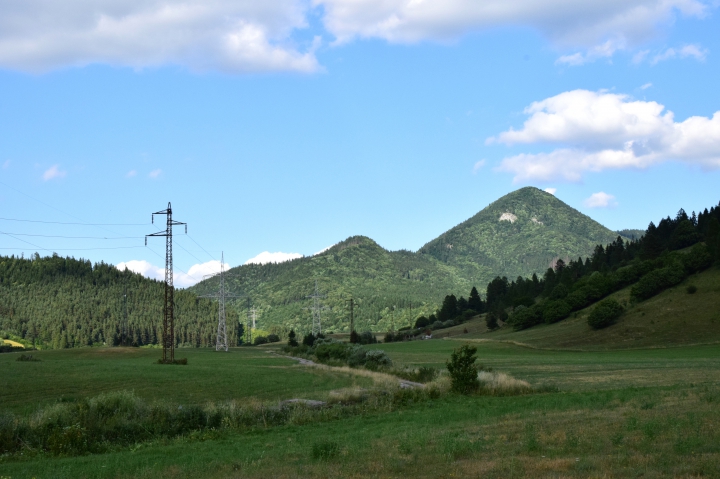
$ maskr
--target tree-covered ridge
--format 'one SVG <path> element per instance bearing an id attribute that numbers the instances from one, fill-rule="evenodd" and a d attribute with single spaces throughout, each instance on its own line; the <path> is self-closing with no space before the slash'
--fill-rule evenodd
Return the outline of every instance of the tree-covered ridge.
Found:
<path id="1" fill-rule="evenodd" d="M 127 343 L 137 345 L 158 344 L 161 334 L 164 284 L 129 271 L 120 271 L 113 266 L 101 262 L 93 265 L 89 261 L 58 256 L 42 257 L 36 254 L 32 259 L 0 256 L 0 329 L 41 347 L 58 348 L 99 344 L 118 344 L 127 337 Z M 215 343 L 217 327 L 217 304 L 208 299 L 199 299 L 191 292 L 179 290 L 175 293 L 176 343 L 181 346 L 211 345 Z M 238 315 L 232 311 L 228 313 L 228 331 L 231 344 L 237 344 Z M 127 329 L 123 335 L 123 323 L 126 291 L 127 295 Z"/>
<path id="2" fill-rule="evenodd" d="M 426 244 L 419 250 L 419 254 L 431 256 L 449 265 L 459 268 L 465 277 L 472 278 L 477 284 L 486 284 L 497 275 L 504 275 L 508 277 L 529 276 L 536 272 L 542 272 L 558 258 L 574 258 L 591 254 L 596 244 L 605 244 L 614 240 L 617 234 L 559 200 L 555 196 L 533 187 L 526 187 L 513 192 L 497 200 L 471 218 Z"/>
<path id="3" fill-rule="evenodd" d="M 387 330 L 412 324 L 417 315 L 433 313 L 436 303 L 450 291 L 470 289 L 472 285 L 453 268 L 425 255 L 420 255 L 407 251 L 387 251 L 368 237 L 354 236 L 315 256 L 305 257 L 282 263 L 260 265 L 250 264 L 230 269 L 226 280 L 233 293 L 247 295 L 258 312 L 259 325 L 264 329 L 279 327 L 305 333 L 311 329 L 311 301 L 306 298 L 313 293 L 316 279 L 321 293 L 327 297 L 321 301 L 327 309 L 321 312 L 323 331 L 349 331 L 349 310 L 347 300 L 352 297 L 355 302 L 355 326 L 357 330 Z M 217 289 L 218 278 L 213 278 L 190 288 L 194 293 L 203 294 Z"/>
<path id="4" fill-rule="evenodd" d="M 614 292 L 631 285 L 631 299 L 636 302 L 645 300 L 672 286 L 679 284 L 689 275 L 707 268 L 714 262 L 720 265 L 720 205 L 697 215 L 693 212 L 690 217 L 682 208 L 674 218 L 668 217 L 661 220 L 657 226 L 651 222 L 639 240 L 625 242 L 621 236 L 607 246 L 597 245 L 590 257 L 567 261 L 558 260 L 553 268 L 548 268 L 540 280 L 535 274 L 530 280 L 522 277 L 510 281 L 505 277 L 496 277 L 487 287 L 488 324 L 498 319 L 507 320 L 516 329 L 524 329 L 540 323 L 553 323 L 566 318 L 573 312 L 584 308 Z M 615 319 L 590 325 L 597 328 L 609 326 Z M 606 309 L 620 306 L 605 302 Z"/>

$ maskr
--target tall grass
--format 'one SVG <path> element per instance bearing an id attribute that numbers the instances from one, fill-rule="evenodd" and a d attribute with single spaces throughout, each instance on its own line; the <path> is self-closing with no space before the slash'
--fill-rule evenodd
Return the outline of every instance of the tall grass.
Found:
<path id="1" fill-rule="evenodd" d="M 28 416 L 23 417 L 8 413 L 0 414 L 0 454 L 31 453 L 48 453 L 52 455 L 71 456 L 103 452 L 148 441 L 194 435 L 204 432 L 220 433 L 224 430 L 240 430 L 293 424 L 297 425 L 337 419 L 380 409 L 387 410 L 399 405 L 426 400 L 437 395 L 438 390 L 401 389 L 396 381 L 389 381 L 383 377 L 379 388 L 341 391 L 330 398 L 326 407 L 318 409 L 299 403 L 282 404 L 261 402 L 257 400 L 235 401 L 186 406 L 164 403 L 149 403 L 128 391 L 115 392 L 71 402 L 60 402 L 40 409 Z"/>

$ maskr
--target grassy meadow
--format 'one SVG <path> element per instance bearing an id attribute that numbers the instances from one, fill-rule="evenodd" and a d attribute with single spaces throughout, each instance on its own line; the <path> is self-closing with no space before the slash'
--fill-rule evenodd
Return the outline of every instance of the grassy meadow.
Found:
<path id="1" fill-rule="evenodd" d="M 179 404 L 198 404 L 248 398 L 268 401 L 295 398 L 324 399 L 329 391 L 347 387 L 369 385 L 373 380 L 345 373 L 319 370 L 299 366 L 296 361 L 268 353 L 266 348 L 233 348 L 227 353 L 219 353 L 212 349 L 176 349 L 176 357 L 187 357 L 188 365 L 160 365 L 155 362 L 161 355 L 161 350 L 152 348 L 78 348 L 63 350 L 32 351 L 38 362 L 20 362 L 14 361 L 19 354 L 0 354 L 0 410 L 28 413 L 37 407 L 59 401 L 71 401 L 76 398 L 96 396 L 108 392 L 122 390 L 132 391 L 139 397 L 150 401 L 161 400 Z"/>
<path id="2" fill-rule="evenodd" d="M 597 332 L 590 331 L 585 320 L 588 309 L 560 323 L 517 332 L 504 329 L 487 333 L 482 318 L 440 332 L 444 339 L 372 345 L 387 352 L 396 366 L 443 368 L 453 350 L 463 344 L 475 345 L 480 364 L 528 382 L 539 392 L 514 396 L 436 394 L 396 389 L 379 393 L 362 403 L 333 403 L 325 409 L 299 412 L 287 421 L 267 423 L 263 420 L 241 427 L 207 428 L 111 448 L 101 453 L 78 455 L 39 453 L 31 450 L 0 456 L 0 478 L 157 478 L 428 477 L 539 478 L 711 478 L 720 477 L 720 271 L 713 268 L 644 302 L 629 307 L 616 325 Z M 271 353 L 279 351 L 279 345 L 233 349 L 228 353 L 205 349 L 179 349 L 176 356 L 188 358 L 188 366 L 156 365 L 160 350 L 139 348 L 90 348 L 33 352 L 40 362 L 17 362 L 17 353 L 0 354 L 0 426 L 5 412 L 34 418 L 60 404 L 68 404 L 115 391 L 133 391 L 138 398 L 171 408 L 229 401 L 273 407 L 281 400 L 295 398 L 327 400 L 349 390 L 360 396 L 383 385 L 369 373 L 362 375 L 331 367 L 313 368 Z M 622 302 L 628 299 L 626 289 L 613 295 Z M 690 283 L 698 288 L 695 294 L 686 293 Z"/>
<path id="3" fill-rule="evenodd" d="M 720 464 L 720 346 L 599 352 L 537 350 L 513 344 L 475 341 L 481 363 L 533 384 L 556 384 L 557 391 L 510 397 L 444 395 L 433 399 L 388 401 L 348 417 L 272 427 L 208 430 L 180 437 L 142 443 L 108 453 L 71 457 L 45 455 L 5 456 L 0 461 L 0 474 L 3 478 L 258 477 L 640 477 L 719 477 Z M 329 369 L 312 369 L 267 353 L 268 348 L 251 348 L 222 353 L 206 350 L 179 350 L 189 361 L 189 366 L 162 366 L 151 363 L 159 353 L 155 350 L 94 349 L 40 352 L 41 363 L 14 362 L 15 354 L 2 355 L 1 406 L 21 412 L 69 395 L 94 395 L 105 390 L 130 389 L 147 398 L 162 399 L 161 385 L 172 391 L 172 402 L 185 403 L 252 397 L 273 400 L 295 397 L 322 398 L 332 389 L 366 385 L 367 379 Z M 398 364 L 441 366 L 460 341 L 439 340 L 381 345 Z M 13 389 L 23 393 L 22 401 L 16 398 Z"/>

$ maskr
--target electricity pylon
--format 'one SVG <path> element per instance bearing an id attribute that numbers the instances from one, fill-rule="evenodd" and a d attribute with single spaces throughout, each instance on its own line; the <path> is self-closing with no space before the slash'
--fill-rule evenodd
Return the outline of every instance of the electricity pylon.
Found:
<path id="1" fill-rule="evenodd" d="M 312 328 L 311 330 L 312 334 L 316 336 L 322 332 L 321 324 L 321 310 L 326 309 L 326 307 L 321 305 L 319 300 L 326 297 L 324 295 L 320 295 L 319 293 L 317 280 L 315 280 L 315 290 L 313 295 L 307 296 L 307 298 L 313 298 L 313 305 L 311 309 L 312 313 Z"/>
<path id="2" fill-rule="evenodd" d="M 187 234 L 187 224 L 172 220 L 172 211 L 171 204 L 169 201 L 167 209 L 156 212 L 152 214 L 152 222 L 154 225 L 154 214 L 166 215 L 166 230 L 151 234 L 145 236 L 145 244 L 147 247 L 147 237 L 166 237 L 165 286 L 162 338 L 163 344 L 163 350 L 162 363 L 170 363 L 174 362 L 174 347 L 175 343 L 174 326 L 174 296 L 173 273 L 172 240 L 172 227 L 176 225 L 184 225 Z"/>
<path id="3" fill-rule="evenodd" d="M 355 301 L 352 297 L 349 299 L 345 301 L 349 303 L 350 309 L 350 331 L 351 335 L 354 330 L 354 309 L 356 305 Z"/>
<path id="4" fill-rule="evenodd" d="M 251 301 L 249 297 L 247 299 L 247 315 L 246 332 L 247 344 L 252 346 L 252 327 L 254 323 L 252 320 L 251 311 Z"/>
<path id="5" fill-rule="evenodd" d="M 221 253 L 220 272 L 204 276 L 203 280 L 216 276 L 220 277 L 219 291 L 216 293 L 200 296 L 198 297 L 211 298 L 217 298 L 219 303 L 218 316 L 218 324 L 216 344 L 216 351 L 225 350 L 227 353 L 229 346 L 227 336 L 227 330 L 225 308 L 225 298 L 237 298 L 241 296 L 226 293 L 225 285 L 224 258 L 224 251 Z"/>

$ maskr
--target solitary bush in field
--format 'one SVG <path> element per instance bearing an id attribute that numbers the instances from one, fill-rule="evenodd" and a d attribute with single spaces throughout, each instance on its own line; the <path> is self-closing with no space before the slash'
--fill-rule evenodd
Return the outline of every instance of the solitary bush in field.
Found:
<path id="1" fill-rule="evenodd" d="M 279 342 L 280 340 L 279 336 L 275 334 L 271 334 L 267 336 L 267 338 L 268 342 L 272 343 Z"/>
<path id="2" fill-rule="evenodd" d="M 469 345 L 464 345 L 452 352 L 450 360 L 446 364 L 451 377 L 453 390 L 462 394 L 468 394 L 477 390 L 479 386 L 479 381 L 477 375 L 477 370 L 475 365 L 477 348 Z"/>
<path id="3" fill-rule="evenodd" d="M 294 330 L 295 329 L 291 330 L 288 336 L 288 346 L 291 347 L 297 347 L 298 343 L 296 338 L 296 334 Z"/>
<path id="4" fill-rule="evenodd" d="M 615 323 L 615 322 L 623 312 L 623 308 L 615 299 L 608 299 L 599 303 L 590 314 L 588 318 L 588 324 L 594 329 L 602 329 Z"/>
<path id="5" fill-rule="evenodd" d="M 694 285 L 689 285 L 688 287 L 687 285 L 686 292 L 689 294 L 695 294 L 697 291 L 697 287 Z"/>

